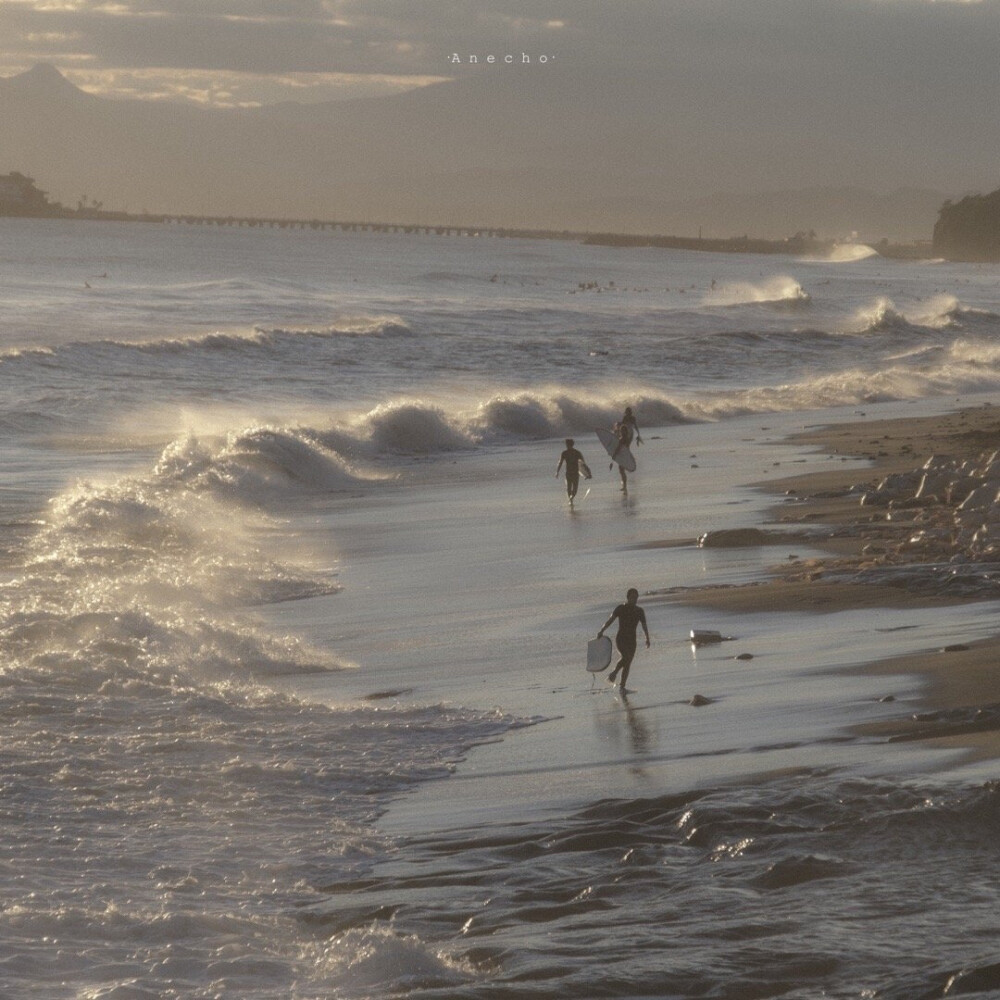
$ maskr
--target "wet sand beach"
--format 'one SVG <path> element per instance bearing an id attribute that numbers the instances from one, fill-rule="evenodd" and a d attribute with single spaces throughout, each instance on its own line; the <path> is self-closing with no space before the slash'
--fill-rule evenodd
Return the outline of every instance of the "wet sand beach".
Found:
<path id="1" fill-rule="evenodd" d="M 1000 555 L 997 551 L 996 470 L 1000 433 L 1000 408 L 988 404 L 939 416 L 868 420 L 807 430 L 793 435 L 790 444 L 813 444 L 835 455 L 871 460 L 871 470 L 829 470 L 756 485 L 783 498 L 771 511 L 768 542 L 808 532 L 809 543 L 827 551 L 821 556 L 775 566 L 768 580 L 740 586 L 703 587 L 678 595 L 681 602 L 728 612 L 799 611 L 823 614 L 855 609 L 941 607 L 996 598 L 1000 588 Z M 969 747 L 977 759 L 1000 756 L 1000 634 L 992 638 L 954 643 L 877 661 L 862 668 L 868 676 L 920 675 L 925 710 L 859 726 L 858 732 L 895 741 L 923 739 L 939 747 Z M 978 505 L 969 502 L 970 495 L 982 488 L 986 495 Z"/>

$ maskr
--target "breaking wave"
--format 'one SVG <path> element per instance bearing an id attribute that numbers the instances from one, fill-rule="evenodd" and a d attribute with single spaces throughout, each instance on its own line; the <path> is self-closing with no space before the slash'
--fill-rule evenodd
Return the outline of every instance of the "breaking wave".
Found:
<path id="1" fill-rule="evenodd" d="M 995 324 L 1000 317 L 992 312 L 963 306 L 955 296 L 943 293 L 904 309 L 899 307 L 888 297 L 880 297 L 857 313 L 853 326 L 854 331 L 859 333 L 935 329 L 969 329 L 981 324 Z"/>
<path id="2" fill-rule="evenodd" d="M 751 304 L 798 306 L 807 306 L 812 299 L 796 279 L 788 276 L 776 276 L 760 283 L 738 282 L 724 283 L 711 291 L 704 297 L 704 304 L 710 306 L 728 307 Z"/>
<path id="3" fill-rule="evenodd" d="M 346 459 L 324 447 L 309 432 L 298 429 L 259 425 L 231 432 L 221 443 L 215 439 L 203 440 L 191 434 L 173 443 L 164 452 L 155 470 L 156 474 L 182 484 L 189 489 L 214 492 L 248 503 L 260 502 L 271 492 L 303 488 L 328 492 L 352 488 L 364 481 L 379 478 L 376 474 L 363 474 L 351 466 Z"/>
<path id="4" fill-rule="evenodd" d="M 274 493 L 350 491 L 399 477 L 402 460 L 585 434 L 599 427 L 610 427 L 629 404 L 643 428 L 667 427 L 690 422 L 723 420 L 756 413 L 781 412 L 972 393 L 994 389 L 1000 366 L 1000 347 L 968 336 L 945 344 L 918 347 L 890 357 L 878 367 L 860 365 L 835 372 L 786 382 L 715 391 L 664 393 L 638 388 L 617 397 L 590 390 L 555 388 L 496 394 L 478 401 L 441 403 L 415 398 L 390 399 L 362 412 L 296 426 L 250 425 L 221 437 L 188 435 L 167 446 L 157 467 L 158 474 L 169 475 L 191 488 L 252 505 L 265 503 Z"/>
<path id="5" fill-rule="evenodd" d="M 710 394 L 691 399 L 684 408 L 690 419 L 718 420 L 758 413 L 791 411 L 938 397 L 987 391 L 995 388 L 998 365 L 972 360 L 961 361 L 957 354 L 948 352 L 943 364 L 931 366 L 926 370 L 903 363 L 890 364 L 881 371 L 873 371 L 860 367 L 797 382 Z M 969 357 L 982 358 L 981 353 L 972 350 Z"/>
<path id="6" fill-rule="evenodd" d="M 380 315 L 374 316 L 360 315 L 351 317 L 342 317 L 331 327 L 319 329 L 286 329 L 282 328 L 268 329 L 256 328 L 257 333 L 275 338 L 303 336 L 326 338 L 342 336 L 349 337 L 402 337 L 415 335 L 413 329 L 399 317 L 394 315 Z"/>
<path id="7" fill-rule="evenodd" d="M 868 259 L 879 256 L 878 252 L 873 247 L 862 244 L 838 244 L 832 248 L 829 254 L 821 259 L 836 263 L 848 263 Z"/>

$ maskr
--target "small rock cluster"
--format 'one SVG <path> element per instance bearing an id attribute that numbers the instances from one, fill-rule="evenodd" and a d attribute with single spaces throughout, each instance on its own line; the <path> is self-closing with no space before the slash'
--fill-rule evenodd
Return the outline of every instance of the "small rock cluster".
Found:
<path id="1" fill-rule="evenodd" d="M 887 476 L 874 489 L 864 485 L 853 486 L 851 492 L 860 494 L 861 506 L 886 508 L 883 521 L 898 524 L 904 536 L 880 545 L 869 543 L 864 554 L 879 557 L 878 561 L 894 563 L 920 561 L 959 563 L 1000 561 L 1000 450 L 973 460 L 960 461 L 944 456 L 932 456 L 920 468 Z"/>

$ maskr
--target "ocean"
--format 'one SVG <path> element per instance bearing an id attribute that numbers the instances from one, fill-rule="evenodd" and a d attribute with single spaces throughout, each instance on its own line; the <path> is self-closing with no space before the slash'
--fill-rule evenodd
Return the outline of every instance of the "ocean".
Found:
<path id="1" fill-rule="evenodd" d="M 783 442 L 802 427 L 995 403 L 1000 389 L 1000 303 L 995 266 L 884 260 L 863 247 L 844 247 L 833 259 L 703 254 L 532 240 L 200 226 L 0 219 L 0 718 L 0 888 L 0 996 L 14 1000 L 485 998 L 919 998 L 1000 994 L 997 941 L 1000 788 L 993 763 L 859 736 L 853 726 L 919 703 L 919 679 L 867 677 L 851 668 L 876 658 L 994 632 L 995 602 L 944 610 L 742 615 L 695 612 L 664 597 L 672 589 L 756 581 L 774 561 L 811 552 L 802 540 L 764 549 L 703 550 L 692 541 L 707 530 L 760 525 L 774 500 L 748 483 L 842 466 L 847 459 Z M 637 655 L 625 698 L 584 671 L 584 647 L 631 585 L 639 589 L 654 642 Z M 629 405 L 644 435 L 626 493 L 594 436 Z M 571 507 L 555 467 L 570 436 L 594 470 Z M 692 627 L 718 630 L 731 641 L 694 650 L 686 636 Z"/>

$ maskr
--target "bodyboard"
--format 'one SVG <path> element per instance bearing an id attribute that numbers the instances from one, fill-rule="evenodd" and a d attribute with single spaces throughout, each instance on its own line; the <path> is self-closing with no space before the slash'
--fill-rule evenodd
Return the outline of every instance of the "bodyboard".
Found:
<path id="1" fill-rule="evenodd" d="M 580 472 L 584 479 L 588 480 L 592 478 L 592 473 L 589 467 L 585 462 L 581 461 L 579 464 Z"/>
<path id="2" fill-rule="evenodd" d="M 587 645 L 587 664 L 586 668 L 589 672 L 596 673 L 601 672 L 609 666 L 612 658 L 612 641 L 606 636 L 600 636 L 589 641 Z"/>
<path id="3" fill-rule="evenodd" d="M 622 468 L 629 472 L 635 471 L 636 467 L 635 459 L 627 445 L 621 445 L 618 438 L 612 431 L 602 428 L 597 428 L 596 433 L 607 452 Z"/>

